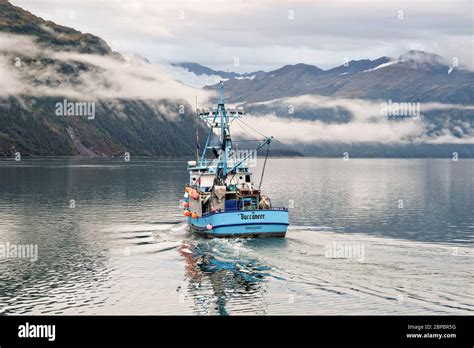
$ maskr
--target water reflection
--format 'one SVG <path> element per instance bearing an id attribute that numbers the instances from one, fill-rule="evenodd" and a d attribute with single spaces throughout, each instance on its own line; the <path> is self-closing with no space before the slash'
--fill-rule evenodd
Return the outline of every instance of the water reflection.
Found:
<path id="1" fill-rule="evenodd" d="M 188 291 L 195 303 L 195 312 L 203 314 L 211 314 L 228 315 L 235 309 L 241 312 L 249 311 L 255 314 L 265 314 L 266 308 L 264 295 L 266 290 L 265 283 L 271 275 L 270 273 L 271 268 L 262 264 L 255 260 L 242 257 L 239 249 L 231 248 L 218 240 L 190 240 L 182 243 L 178 250 L 185 261 L 186 275 L 189 281 L 188 286 Z"/>

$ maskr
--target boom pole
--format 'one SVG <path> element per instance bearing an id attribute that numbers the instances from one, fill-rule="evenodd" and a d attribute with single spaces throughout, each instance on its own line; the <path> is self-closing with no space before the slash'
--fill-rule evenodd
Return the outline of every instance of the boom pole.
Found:
<path id="1" fill-rule="evenodd" d="M 195 123 L 196 141 L 196 163 L 198 163 L 199 159 L 199 153 L 200 147 L 199 140 L 198 121 L 198 109 L 197 105 L 198 105 L 197 99 L 197 95 L 196 95 L 195 99 L 195 103 L 196 109 L 195 107 L 196 116 Z"/>

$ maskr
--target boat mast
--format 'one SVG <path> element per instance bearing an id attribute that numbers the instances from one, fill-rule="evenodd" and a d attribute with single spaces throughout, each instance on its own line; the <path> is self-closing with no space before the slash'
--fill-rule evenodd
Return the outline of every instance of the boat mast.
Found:
<path id="1" fill-rule="evenodd" d="M 222 159 L 222 164 L 221 179 L 225 180 L 227 176 L 228 170 L 227 166 L 228 156 L 228 150 L 231 146 L 231 142 L 230 133 L 228 127 L 227 117 L 225 108 L 224 103 L 224 85 L 222 81 L 220 81 L 220 101 L 218 107 L 218 112 L 220 112 L 221 140 L 223 154 Z"/>
<path id="2" fill-rule="evenodd" d="M 198 109 L 197 104 L 198 103 L 197 98 L 197 94 L 195 97 L 195 106 L 196 106 L 195 110 L 196 114 L 195 121 L 196 142 L 196 163 L 200 162 L 199 161 L 200 139 L 199 141 L 198 119 L 199 117 L 198 113 Z"/>
<path id="3" fill-rule="evenodd" d="M 210 130 L 206 140 L 204 148 L 198 162 L 199 166 L 206 166 L 210 165 L 206 160 L 206 155 L 207 149 L 211 149 L 216 157 L 216 162 L 212 161 L 217 168 L 215 182 L 221 185 L 225 182 L 226 178 L 229 173 L 233 173 L 253 154 L 249 153 L 236 163 L 229 164 L 229 153 L 232 149 L 232 142 L 230 128 L 230 123 L 242 116 L 243 112 L 236 110 L 232 110 L 228 113 L 225 108 L 224 99 L 224 85 L 222 80 L 219 84 L 220 90 L 220 96 L 218 105 L 216 110 L 197 112 L 197 114 L 208 126 Z M 256 151 L 260 150 L 264 145 L 269 145 L 273 138 L 262 135 L 266 138 L 257 146 Z M 212 135 L 218 136 L 218 146 L 210 146 Z M 214 133 L 213 129 L 219 128 L 220 134 Z M 251 126 L 247 125 L 248 128 L 253 129 Z"/>

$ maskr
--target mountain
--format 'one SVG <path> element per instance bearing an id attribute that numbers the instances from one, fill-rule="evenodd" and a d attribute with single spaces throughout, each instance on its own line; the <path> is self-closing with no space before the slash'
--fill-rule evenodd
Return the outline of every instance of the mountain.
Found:
<path id="1" fill-rule="evenodd" d="M 144 155 L 165 156 L 189 156 L 195 154 L 196 122 L 190 104 L 169 92 L 167 96 L 153 93 L 164 83 L 162 90 L 181 88 L 173 81 L 163 81 L 158 73 L 146 65 L 146 60 L 135 55 L 124 57 L 112 51 L 105 41 L 98 37 L 46 21 L 4 0 L 0 0 L 0 72 L 2 79 L 0 90 L 0 156 L 11 156 L 17 151 L 26 156 L 82 155 L 87 156 L 119 156 L 127 152 L 132 156 Z M 59 109 L 63 104 L 72 105 L 71 113 Z M 84 115 L 82 106 L 90 106 L 90 114 Z M 201 124 L 198 130 L 204 140 L 204 130 Z"/>
<path id="2" fill-rule="evenodd" d="M 74 29 L 56 24 L 50 21 L 46 21 L 26 11 L 19 7 L 14 6 L 7 0 L 0 0 L 0 32 L 15 34 L 34 36 L 38 44 L 42 45 L 54 50 L 65 51 L 75 51 L 81 53 L 90 54 L 111 55 L 112 51 L 105 41 L 91 34 L 84 34 Z"/>
<path id="3" fill-rule="evenodd" d="M 353 75 L 362 72 L 368 71 L 379 67 L 390 62 L 392 60 L 388 57 L 380 57 L 380 58 L 373 60 L 366 59 L 362 60 L 353 60 L 349 61 L 345 64 L 333 68 L 328 70 L 326 74 L 333 76 Z"/>
<path id="4" fill-rule="evenodd" d="M 458 104 L 473 104 L 474 72 L 461 67 L 451 68 L 440 56 L 420 51 L 410 51 L 395 59 L 384 57 L 374 60 L 365 60 L 351 61 L 346 64 L 327 70 L 323 70 L 315 66 L 303 64 L 289 65 L 279 69 L 265 73 L 257 78 L 244 80 L 232 79 L 226 82 L 226 88 L 231 102 L 260 102 L 285 97 L 310 94 L 343 98 L 357 98 L 375 100 L 393 100 L 407 102 L 436 102 Z M 211 85 L 208 89 L 215 89 Z"/>
<path id="5" fill-rule="evenodd" d="M 261 77 L 265 75 L 265 72 L 261 70 L 252 72 L 245 73 L 227 72 L 215 70 L 197 63 L 191 62 L 182 62 L 180 63 L 171 63 L 172 66 L 182 68 L 188 72 L 200 77 L 210 79 L 208 78 L 213 77 L 215 81 L 224 80 L 235 79 L 239 80 L 244 79 L 252 79 Z"/>
<path id="6" fill-rule="evenodd" d="M 227 72 L 214 70 L 200 64 L 191 62 L 184 62 L 180 63 L 172 63 L 173 66 L 181 67 L 199 76 L 203 75 L 212 76 L 219 76 L 224 79 L 236 79 L 258 77 L 262 76 L 266 73 L 262 70 L 251 72 L 245 73 Z"/>

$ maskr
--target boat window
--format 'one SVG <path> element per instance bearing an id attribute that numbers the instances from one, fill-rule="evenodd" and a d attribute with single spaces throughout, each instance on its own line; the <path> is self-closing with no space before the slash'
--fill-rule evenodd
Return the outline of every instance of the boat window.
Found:
<path id="1" fill-rule="evenodd" d="M 255 197 L 247 197 L 243 199 L 243 209 L 246 210 L 255 210 L 257 207 L 257 201 Z"/>
<path id="2" fill-rule="evenodd" d="M 246 175 L 245 178 L 246 182 L 249 182 L 247 183 L 251 182 L 251 180 L 250 175 Z"/>

